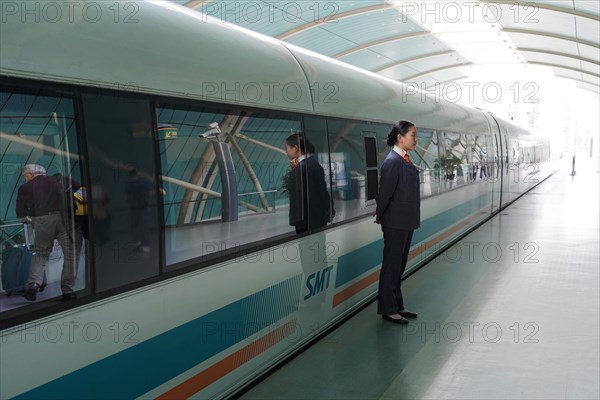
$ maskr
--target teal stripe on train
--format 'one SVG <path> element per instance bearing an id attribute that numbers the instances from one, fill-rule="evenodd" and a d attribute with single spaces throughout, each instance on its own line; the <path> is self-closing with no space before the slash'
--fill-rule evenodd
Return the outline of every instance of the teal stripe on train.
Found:
<path id="1" fill-rule="evenodd" d="M 491 197 L 490 192 L 435 215 L 421 222 L 421 227 L 415 231 L 412 241 L 413 245 L 419 243 L 470 216 L 477 211 L 487 206 L 491 207 Z M 383 248 L 383 238 L 374 242 L 348 253 L 344 254 L 338 259 L 338 263 L 336 275 L 335 288 L 342 286 L 370 270 L 381 264 Z"/>
<path id="2" fill-rule="evenodd" d="M 15 397 L 20 399 L 130 399 L 138 397 L 241 341 L 247 340 L 248 344 L 259 337 L 251 337 L 262 329 L 271 325 L 297 310 L 302 275 L 298 275 L 235 302 L 136 345 Z M 51 369 L 52 363 L 60 360 L 48 360 Z M 77 357 L 76 353 L 64 357 Z"/>

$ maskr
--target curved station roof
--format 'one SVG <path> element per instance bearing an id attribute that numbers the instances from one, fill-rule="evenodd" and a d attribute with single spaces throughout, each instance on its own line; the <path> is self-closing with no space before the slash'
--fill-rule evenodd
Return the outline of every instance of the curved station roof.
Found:
<path id="1" fill-rule="evenodd" d="M 526 71 L 537 68 L 551 69 L 555 76 L 576 81 L 579 87 L 600 93 L 600 2 L 596 0 L 544 0 L 532 1 L 508 0 L 438 0 L 416 1 L 362 0 L 358 1 L 268 0 L 171 0 L 191 9 L 316 52 L 405 83 L 412 82 L 423 88 L 466 78 L 479 66 L 508 66 Z"/>

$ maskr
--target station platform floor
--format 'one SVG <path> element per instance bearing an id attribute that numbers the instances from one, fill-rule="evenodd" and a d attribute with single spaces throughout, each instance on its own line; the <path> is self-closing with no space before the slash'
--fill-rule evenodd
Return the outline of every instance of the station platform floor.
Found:
<path id="1" fill-rule="evenodd" d="M 272 399 L 600 399 L 600 285 L 599 174 L 596 162 L 590 162 L 571 177 L 569 168 L 560 170 L 403 282 L 403 293 L 408 308 L 420 314 L 405 327 L 384 321 L 376 314 L 376 303 L 372 303 L 337 329 L 286 364 L 239 398 L 247 400 Z"/>

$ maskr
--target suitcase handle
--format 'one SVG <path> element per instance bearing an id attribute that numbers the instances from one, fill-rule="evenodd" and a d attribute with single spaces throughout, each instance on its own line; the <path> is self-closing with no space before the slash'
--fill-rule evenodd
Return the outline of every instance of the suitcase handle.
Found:
<path id="1" fill-rule="evenodd" d="M 30 248 L 31 246 L 29 238 L 29 232 L 28 225 L 31 221 L 30 217 L 26 217 L 26 222 L 17 222 L 0 225 L 0 230 L 3 230 L 7 228 L 14 227 L 22 227 L 24 232 L 25 244 L 27 248 Z"/>

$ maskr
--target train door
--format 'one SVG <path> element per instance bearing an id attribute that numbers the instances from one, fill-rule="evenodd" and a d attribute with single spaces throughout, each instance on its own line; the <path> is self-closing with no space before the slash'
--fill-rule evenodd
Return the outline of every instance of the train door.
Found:
<path id="1" fill-rule="evenodd" d="M 511 163 L 508 146 L 509 142 L 508 133 L 505 127 L 504 131 L 501 130 L 500 134 L 502 139 L 504 152 L 500 166 L 501 166 L 501 183 L 502 185 L 501 190 L 501 194 L 505 194 L 507 189 L 507 188 L 504 186 L 508 184 L 509 175 L 509 171 Z M 501 208 L 505 207 L 506 200 L 506 196 L 502 195 L 501 200 Z"/>
<path id="2" fill-rule="evenodd" d="M 82 93 L 82 105 L 89 156 L 90 178 L 91 188 L 97 192 L 93 195 L 92 208 L 94 219 L 91 227 L 95 243 L 94 261 L 95 267 L 94 283 L 97 291 L 107 290 L 158 275 L 161 255 L 158 203 L 158 188 L 152 122 L 149 101 L 116 95 L 87 93 Z M 102 216 L 97 213 L 101 206 L 104 211 Z"/>
<path id="3" fill-rule="evenodd" d="M 438 161 L 436 165 L 437 169 L 437 176 L 439 180 L 439 191 L 442 192 L 449 190 L 450 185 L 448 181 L 446 172 L 447 168 L 445 164 L 445 156 L 446 151 L 445 140 L 445 132 L 433 131 L 433 136 L 437 138 L 437 151 L 433 151 L 437 153 L 437 159 Z"/>
<path id="4" fill-rule="evenodd" d="M 502 203 L 502 194 L 503 178 L 502 169 L 503 151 L 501 135 L 501 130 L 499 125 L 493 116 L 489 116 L 490 119 L 491 117 L 490 126 L 492 134 L 493 148 L 490 161 L 488 159 L 489 180 L 490 180 L 492 195 L 492 215 L 501 209 Z"/>
<path id="5" fill-rule="evenodd" d="M 502 176 L 501 172 L 502 148 L 501 143 L 500 136 L 499 132 L 494 132 L 493 136 L 494 142 L 493 160 L 490 160 L 490 172 L 492 180 L 492 214 L 499 210 L 502 203 Z"/>
<path id="6" fill-rule="evenodd" d="M 303 118 L 303 128 L 305 136 L 305 147 L 307 154 L 312 153 L 323 169 L 327 194 L 325 197 L 322 190 L 318 190 L 320 182 L 311 182 L 310 180 L 315 178 L 315 176 L 305 176 L 309 208 L 317 204 L 311 200 L 311 197 L 317 197 L 328 198 L 329 205 L 321 204 L 318 206 L 327 209 L 325 213 L 330 220 L 334 214 L 334 209 L 332 193 L 332 165 L 330 157 L 326 120 L 314 118 Z M 309 230 L 318 229 L 322 227 L 322 221 L 317 222 L 309 217 Z M 306 211 L 311 215 L 311 209 Z"/>

